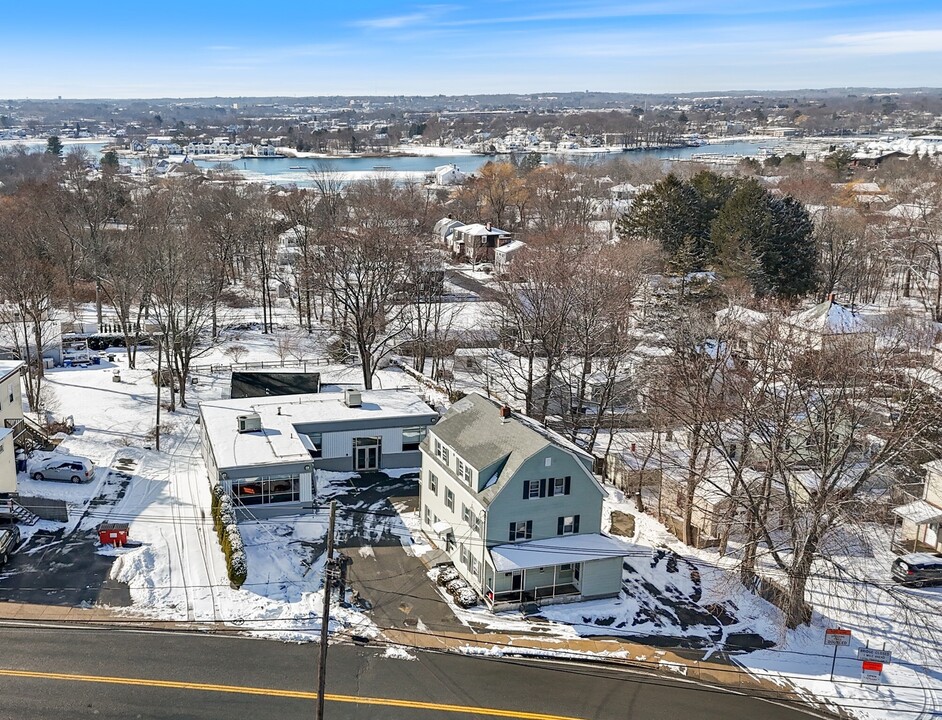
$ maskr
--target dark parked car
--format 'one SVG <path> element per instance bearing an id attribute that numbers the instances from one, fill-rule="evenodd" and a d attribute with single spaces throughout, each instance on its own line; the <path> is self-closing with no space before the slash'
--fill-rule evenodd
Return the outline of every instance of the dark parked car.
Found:
<path id="1" fill-rule="evenodd" d="M 894 560 L 892 567 L 892 576 L 894 580 L 909 586 L 918 587 L 942 583 L 942 553 L 914 553 L 901 556 Z"/>
<path id="2" fill-rule="evenodd" d="M 20 541 L 20 533 L 19 528 L 15 525 L 5 525 L 0 528 L 0 566 L 5 565 L 9 557 L 15 550 Z"/>

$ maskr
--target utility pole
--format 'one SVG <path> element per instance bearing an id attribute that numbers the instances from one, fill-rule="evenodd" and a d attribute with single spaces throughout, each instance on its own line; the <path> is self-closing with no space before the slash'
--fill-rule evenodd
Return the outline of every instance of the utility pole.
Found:
<path id="1" fill-rule="evenodd" d="M 326 667 L 329 631 L 330 607 L 334 569 L 333 553 L 334 547 L 334 535 L 336 508 L 336 501 L 332 500 L 330 506 L 329 523 L 327 541 L 326 560 L 324 568 L 324 597 L 321 621 L 320 646 L 320 654 L 318 672 L 318 679 L 317 702 L 315 720 L 324 720 L 324 710 L 326 678 Z"/>
<path id="2" fill-rule="evenodd" d="M 156 411 L 155 444 L 156 450 L 160 452 L 160 418 L 161 404 L 162 368 L 162 353 L 161 342 L 158 338 L 157 347 L 158 360 L 157 369 L 157 404 Z"/>

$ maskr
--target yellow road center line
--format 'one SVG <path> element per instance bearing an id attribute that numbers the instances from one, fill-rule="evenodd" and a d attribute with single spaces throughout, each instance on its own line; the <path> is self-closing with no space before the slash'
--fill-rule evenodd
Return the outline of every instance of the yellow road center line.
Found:
<path id="1" fill-rule="evenodd" d="M 5 669 L 0 669 L 0 676 L 65 681 L 123 685 L 266 696 L 313 700 L 317 698 L 316 692 L 229 685 L 138 678 L 103 676 Z M 523 720 L 582 720 L 572 717 L 505 709 L 478 707 L 392 698 L 366 697 L 329 693 L 325 695 L 325 701 L 417 709 L 454 713 L 474 714 Z"/>

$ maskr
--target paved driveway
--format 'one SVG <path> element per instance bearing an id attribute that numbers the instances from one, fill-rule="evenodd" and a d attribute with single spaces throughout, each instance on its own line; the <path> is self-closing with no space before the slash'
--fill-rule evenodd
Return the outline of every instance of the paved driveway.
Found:
<path id="1" fill-rule="evenodd" d="M 354 506 L 361 512 L 349 514 L 354 516 L 354 531 L 339 539 L 338 548 L 353 560 L 348 572 L 349 584 L 369 606 L 372 619 L 378 626 L 436 631 L 469 632 L 468 628 L 459 622 L 428 576 L 428 569 L 422 560 L 407 552 L 401 540 L 407 531 L 395 512 L 394 506 L 408 510 L 417 509 L 419 492 L 417 476 L 392 479 L 381 473 L 376 473 L 351 480 L 354 491 L 350 496 L 339 498 L 339 512 L 344 513 L 345 508 Z"/>

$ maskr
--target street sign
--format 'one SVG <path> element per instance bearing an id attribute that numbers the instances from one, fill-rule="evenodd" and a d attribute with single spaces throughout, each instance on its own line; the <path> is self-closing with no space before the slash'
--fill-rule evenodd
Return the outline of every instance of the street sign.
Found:
<path id="1" fill-rule="evenodd" d="M 827 646 L 833 646 L 837 647 L 850 645 L 852 632 L 849 630 L 837 628 L 834 628 L 825 630 L 825 639 L 824 644 Z"/>
<path id="2" fill-rule="evenodd" d="M 890 664 L 892 661 L 892 655 L 891 651 L 874 649 L 872 648 L 862 647 L 857 650 L 858 659 L 864 661 L 872 661 L 885 664 Z"/>
<path id="3" fill-rule="evenodd" d="M 879 662 L 869 661 L 864 661 L 862 664 L 861 678 L 863 682 L 874 683 L 878 684 L 882 682 L 881 672 L 882 674 L 883 664 Z"/>

